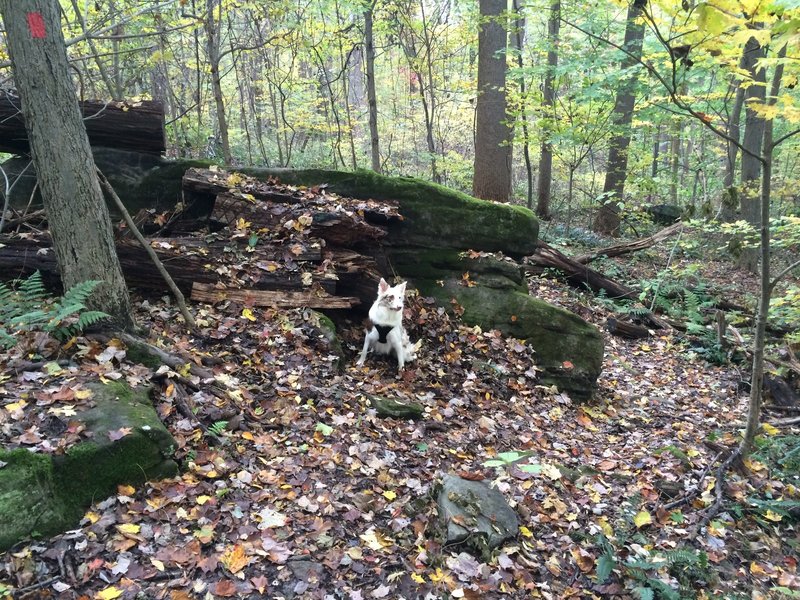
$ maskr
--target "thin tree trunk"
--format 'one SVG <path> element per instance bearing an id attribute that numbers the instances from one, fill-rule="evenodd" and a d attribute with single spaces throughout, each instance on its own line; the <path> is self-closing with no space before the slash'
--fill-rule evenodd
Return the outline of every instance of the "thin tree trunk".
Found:
<path id="1" fill-rule="evenodd" d="M 545 126 L 543 131 L 544 139 L 542 143 L 540 152 L 537 203 L 537 215 L 543 219 L 549 219 L 551 194 L 553 152 L 550 138 L 556 117 L 555 110 L 555 77 L 558 64 L 558 53 L 560 14 L 560 0 L 553 0 L 548 19 L 548 42 L 547 67 L 543 84 L 543 104 L 546 115 L 545 122 L 552 119 L 552 124 Z"/>
<path id="2" fill-rule="evenodd" d="M 61 28 L 59 3 L 55 0 L 30 0 L 24 3 L 13 0 L 0 0 L 0 7 L 14 69 L 15 81 L 19 90 L 34 162 L 62 279 L 65 289 L 87 280 L 104 280 L 89 300 L 90 305 L 111 315 L 120 327 L 128 329 L 134 326 L 129 297 L 114 246 L 108 210 L 95 172 L 93 157 L 70 76 L 65 44 Z"/>
<path id="3" fill-rule="evenodd" d="M 232 164 L 232 157 L 229 139 L 229 133 L 225 106 L 221 83 L 219 48 L 219 38 L 221 26 L 221 19 L 214 17 L 214 12 L 216 0 L 207 0 L 207 12 L 204 24 L 207 38 L 206 45 L 212 90 L 215 102 L 218 126 L 224 161 L 227 165 Z M 221 3 L 219 9 L 221 17 Z"/>
<path id="4" fill-rule="evenodd" d="M 369 130 L 370 134 L 371 168 L 377 173 L 381 173 L 381 167 L 379 141 L 377 100 L 375 81 L 375 53 L 373 33 L 373 13 L 375 2 L 373 2 L 368 10 L 364 12 L 365 36 L 366 83 L 367 87 Z"/>
<path id="5" fill-rule="evenodd" d="M 771 191 L 771 182 L 773 151 L 773 121 L 769 120 L 764 126 L 760 200 L 760 296 L 753 343 L 753 360 L 747 425 L 740 449 L 743 459 L 748 456 L 759 428 L 761 405 L 763 397 L 764 359 L 767 320 L 772 289 L 770 278 L 770 235 L 769 226 Z M 774 106 L 780 89 L 784 66 L 780 61 L 774 71 L 768 103 Z M 785 57 L 785 47 L 778 54 L 779 59 Z"/>
<path id="6" fill-rule="evenodd" d="M 522 56 L 525 45 L 525 34 L 526 20 L 519 0 L 513 0 L 514 10 L 517 15 L 514 38 L 517 55 L 517 62 L 520 72 L 518 80 L 521 101 L 520 112 L 520 119 L 522 124 L 523 140 L 523 152 L 526 174 L 526 204 L 529 209 L 533 209 L 533 170 L 530 152 L 530 136 L 526 111 L 527 111 L 526 82 L 523 70 L 524 64 Z"/>
<path id="7" fill-rule="evenodd" d="M 616 132 L 610 141 L 607 168 L 603 192 L 604 204 L 600 207 L 593 223 L 593 229 L 598 232 L 615 236 L 619 235 L 620 219 L 618 202 L 623 201 L 625 179 L 627 174 L 628 152 L 631 136 L 630 128 L 635 102 L 635 93 L 636 75 L 634 74 L 619 83 L 616 96 L 613 121 Z M 624 43 L 624 47 L 628 54 L 623 57 L 620 67 L 621 71 L 626 71 L 638 64 L 641 58 L 644 35 L 644 25 L 640 20 L 645 2 L 633 1 L 628 10 Z"/>

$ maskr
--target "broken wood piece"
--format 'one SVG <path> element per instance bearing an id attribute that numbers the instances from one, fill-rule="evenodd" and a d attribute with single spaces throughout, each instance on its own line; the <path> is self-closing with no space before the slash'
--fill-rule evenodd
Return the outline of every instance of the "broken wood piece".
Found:
<path id="1" fill-rule="evenodd" d="M 327 309 L 349 309 L 361 303 L 356 297 L 339 296 L 333 296 L 320 289 L 312 289 L 305 291 L 271 291 L 248 289 L 223 289 L 210 285 L 197 282 L 192 285 L 191 299 L 202 302 L 214 303 L 228 300 L 232 300 L 248 306 L 265 306 L 281 308 L 297 308 L 302 307 Z"/>
<path id="2" fill-rule="evenodd" d="M 606 327 L 609 332 L 614 335 L 630 339 L 642 339 L 650 337 L 651 333 L 647 328 L 628 322 L 618 320 L 614 318 L 607 318 Z"/>

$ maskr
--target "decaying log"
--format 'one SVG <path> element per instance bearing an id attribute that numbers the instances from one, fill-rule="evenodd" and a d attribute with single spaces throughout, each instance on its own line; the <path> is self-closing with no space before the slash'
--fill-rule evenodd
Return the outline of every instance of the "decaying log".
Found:
<path id="1" fill-rule="evenodd" d="M 331 244 L 344 247 L 353 247 L 372 243 L 386 236 L 386 230 L 367 223 L 363 220 L 343 212 L 333 212 L 321 210 L 310 211 L 300 204 L 288 210 L 275 211 L 270 203 L 253 201 L 236 195 L 223 193 L 217 195 L 211 217 L 215 221 L 233 227 L 239 218 L 245 219 L 253 228 L 300 227 L 309 227 L 312 236 L 324 239 Z M 310 217 L 310 223 L 302 222 Z"/>
<path id="2" fill-rule="evenodd" d="M 92 146 L 100 146 L 149 154 L 160 155 L 166 148 L 164 112 L 163 103 L 155 101 L 120 102 L 83 101 L 80 104 L 89 140 Z M 15 154 L 29 154 L 30 150 L 19 98 L 0 91 L 0 151 Z"/>
<path id="3" fill-rule="evenodd" d="M 216 242 L 210 245 L 196 239 L 189 240 L 165 238 L 148 240 L 170 275 L 183 292 L 190 292 L 193 282 L 216 283 L 222 279 L 222 275 L 209 267 L 221 255 L 225 242 Z M 39 270 L 51 280 L 57 280 L 59 276 L 54 252 L 48 239 L 31 239 L 9 238 L 0 247 L 0 279 L 11 279 L 25 277 Z M 129 240 L 119 240 L 117 244 L 117 251 L 124 276 L 129 286 L 144 289 L 161 291 L 165 287 L 158 271 L 141 246 Z M 300 271 L 287 272 L 272 264 L 270 257 L 277 258 L 278 250 L 271 248 L 265 253 L 265 260 L 254 259 L 256 273 L 252 274 L 247 284 L 259 289 L 272 290 L 301 291 L 307 286 Z M 335 293 L 336 280 L 326 277 L 324 273 L 313 273 L 310 280 L 330 293 Z"/>
<path id="4" fill-rule="evenodd" d="M 606 327 L 611 334 L 621 337 L 632 339 L 642 339 L 650 337 L 650 331 L 646 328 L 636 324 L 624 321 L 620 321 L 614 318 L 607 318 Z"/>
<path id="5" fill-rule="evenodd" d="M 192 288 L 191 299 L 198 301 L 212 303 L 228 300 L 232 300 L 247 306 L 265 306 L 282 308 L 305 307 L 312 308 L 343 309 L 349 309 L 361 303 L 358 298 L 341 296 L 332 296 L 322 290 L 316 289 L 301 292 L 291 291 L 273 291 L 234 289 L 220 289 L 208 284 L 195 283 Z"/>
<path id="6" fill-rule="evenodd" d="M 683 227 L 682 223 L 678 222 L 657 232 L 651 236 L 644 238 L 598 250 L 597 251 L 579 256 L 573 259 L 577 263 L 586 264 L 600 257 L 612 257 L 619 256 L 648 248 L 664 240 L 681 231 Z"/>
<path id="7" fill-rule="evenodd" d="M 606 277 L 599 272 L 588 267 L 568 257 L 543 241 L 538 240 L 536 253 L 527 258 L 527 263 L 545 268 L 554 268 L 565 273 L 570 284 L 580 287 L 588 287 L 597 292 L 604 290 L 611 299 L 628 299 L 633 300 L 638 299 L 638 292 Z"/>

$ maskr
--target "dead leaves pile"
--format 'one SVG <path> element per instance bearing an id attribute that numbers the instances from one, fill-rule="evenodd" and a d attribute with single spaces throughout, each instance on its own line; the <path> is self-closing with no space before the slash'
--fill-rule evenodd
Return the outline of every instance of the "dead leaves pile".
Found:
<path id="1" fill-rule="evenodd" d="M 725 511 L 696 538 L 690 530 L 713 499 L 715 447 L 734 445 L 744 409 L 731 373 L 686 356 L 669 335 L 635 343 L 609 338 L 599 401 L 581 406 L 536 381 L 536 357 L 527 346 L 496 333 L 463 326 L 424 298 L 411 297 L 405 319 L 412 338 L 423 340 L 418 360 L 399 377 L 392 361 L 370 356 L 364 369 L 353 366 L 364 333 L 358 325 L 339 323 L 346 350 L 342 367 L 313 310 L 278 311 L 230 304 L 194 307 L 202 334 L 192 339 L 181 331 L 174 309 L 160 302 L 140 302 L 140 320 L 151 324 L 151 340 L 214 365 L 215 382 L 200 382 L 189 400 L 196 418 L 210 428 L 207 434 L 177 409 L 171 371 L 161 378 L 157 409 L 178 442 L 177 456 L 185 469 L 179 478 L 119 489 L 116 495 L 89 508 L 78 529 L 49 540 L 22 545 L 5 555 L 0 575 L 4 585 L 23 588 L 45 582 L 27 597 L 90 598 L 240 598 L 263 597 L 308 598 L 564 598 L 637 597 L 646 586 L 625 562 L 651 560 L 696 542 L 718 576 L 694 591 L 702 598 L 774 588 L 800 589 L 795 557 L 789 549 L 795 526 L 762 515 L 757 528 L 752 516 Z M 55 436 L 43 423 L 52 416 L 69 423 L 67 411 L 78 409 L 84 382 L 120 376 L 137 385 L 152 373 L 118 353 L 101 363 L 102 347 L 82 339 L 74 362 L 53 372 L 48 366 L 1 381 L 4 444 L 57 453 L 81 436 L 68 428 Z M 490 556 L 476 557 L 442 545 L 432 496 L 436 480 L 450 470 L 465 477 L 492 479 L 521 518 L 520 538 Z M 424 418 L 416 422 L 378 418 L 368 399 L 375 394 L 424 406 Z M 664 563 L 642 573 L 673 587 L 698 585 Z M 548 282 L 536 280 L 532 292 L 567 306 L 575 299 Z M 727 485 L 728 496 L 746 506 L 751 484 L 733 475 Z M 788 498 L 798 494 L 756 469 L 761 484 Z M 701 487 L 689 506 L 663 507 L 695 486 Z M 505 467 L 485 466 L 491 459 L 506 461 Z"/>

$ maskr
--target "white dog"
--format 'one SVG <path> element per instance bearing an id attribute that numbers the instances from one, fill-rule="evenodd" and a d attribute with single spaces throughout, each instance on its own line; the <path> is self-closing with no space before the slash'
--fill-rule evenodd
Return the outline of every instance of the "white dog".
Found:
<path id="1" fill-rule="evenodd" d="M 402 324 L 405 291 L 407 281 L 392 287 L 382 278 L 379 283 L 377 299 L 369 310 L 369 317 L 372 325 L 366 334 L 363 348 L 356 366 L 362 366 L 370 349 L 381 354 L 389 354 L 394 352 L 398 362 L 398 369 L 402 371 L 406 362 L 414 360 L 419 344 L 412 344 Z"/>

